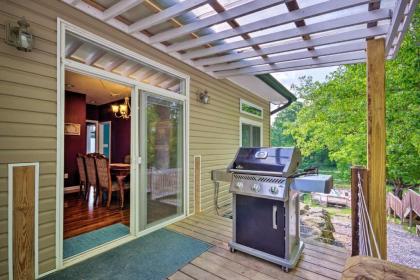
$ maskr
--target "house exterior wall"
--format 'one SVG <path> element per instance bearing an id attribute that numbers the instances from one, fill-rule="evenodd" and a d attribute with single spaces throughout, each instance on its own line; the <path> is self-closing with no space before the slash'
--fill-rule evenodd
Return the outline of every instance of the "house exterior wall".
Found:
<path id="1" fill-rule="evenodd" d="M 58 17 L 163 64 L 168 65 L 191 76 L 190 92 L 189 171 L 189 183 L 190 213 L 194 212 L 194 203 L 193 160 L 194 156 L 200 155 L 202 160 L 201 179 L 201 199 L 202 211 L 214 212 L 213 195 L 213 185 L 210 178 L 210 171 L 217 168 L 224 168 L 232 159 L 239 145 L 239 121 L 240 117 L 239 106 L 240 97 L 259 106 L 264 109 L 263 130 L 263 145 L 269 146 L 269 103 L 226 80 L 217 80 L 167 55 L 128 36 L 57 0 L 39 0 L 27 1 L 23 0 L 5 1 L 0 2 L 0 279 L 7 279 L 8 271 L 7 248 L 7 164 L 18 162 L 40 162 L 39 192 L 39 270 L 41 274 L 54 269 L 56 264 L 55 244 L 56 236 L 56 192 L 57 106 L 56 55 L 57 17 Z M 20 52 L 4 43 L 6 21 L 16 22 L 22 15 L 27 19 L 34 37 L 34 50 L 29 53 Z M 205 105 L 198 102 L 196 94 L 200 89 L 209 91 L 210 104 Z M 219 200 L 222 205 L 231 198 L 225 185 L 221 191 Z M 243 114 L 242 117 L 254 119 Z"/>

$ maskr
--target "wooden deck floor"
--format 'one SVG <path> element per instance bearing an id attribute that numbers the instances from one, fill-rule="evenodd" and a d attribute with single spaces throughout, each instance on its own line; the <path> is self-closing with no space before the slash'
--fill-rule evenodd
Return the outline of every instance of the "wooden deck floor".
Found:
<path id="1" fill-rule="evenodd" d="M 199 214 L 187 218 L 166 228 L 204 241 L 215 245 L 168 278 L 172 280 L 179 280 L 204 279 L 208 280 L 219 279 L 234 279 L 241 280 L 258 279 L 262 280 L 279 279 L 309 279 L 313 280 L 322 279 L 340 279 L 345 262 L 350 255 L 345 249 L 330 245 L 311 242 L 312 243 L 305 242 L 305 249 L 297 267 L 287 273 L 283 272 L 279 266 L 240 252 L 231 253 L 228 249 L 227 243 L 231 240 L 231 220 L 219 216 Z"/>

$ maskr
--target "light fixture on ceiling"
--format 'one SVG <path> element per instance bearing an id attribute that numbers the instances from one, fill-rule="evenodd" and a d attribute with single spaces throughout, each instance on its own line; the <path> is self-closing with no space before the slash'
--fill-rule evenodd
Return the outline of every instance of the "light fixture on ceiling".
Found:
<path id="1" fill-rule="evenodd" d="M 124 103 L 120 104 L 111 104 L 111 109 L 114 114 L 115 118 L 129 119 L 131 115 L 131 111 L 130 102 L 129 96 L 124 98 Z M 113 91 L 106 88 L 105 85 L 101 79 L 100 81 L 102 85 L 102 86 L 105 90 L 109 91 L 111 97 L 114 97 L 122 95 L 121 94 L 113 92 Z"/>
<path id="2" fill-rule="evenodd" d="M 131 110 L 129 97 L 125 97 L 124 99 L 124 103 L 122 104 L 112 104 L 111 107 L 112 111 L 117 118 L 129 119 L 131 115 Z"/>
<path id="3" fill-rule="evenodd" d="M 210 100 L 210 96 L 208 94 L 207 90 L 203 90 L 205 91 L 201 91 L 197 93 L 198 97 L 198 101 L 204 104 L 209 104 Z"/>
<path id="4" fill-rule="evenodd" d="M 32 51 L 33 39 L 32 34 L 29 30 L 29 24 L 24 17 L 17 21 L 18 27 L 12 23 L 7 23 L 5 28 L 6 34 L 6 43 L 10 45 L 15 46 L 18 50 L 28 52 Z"/>

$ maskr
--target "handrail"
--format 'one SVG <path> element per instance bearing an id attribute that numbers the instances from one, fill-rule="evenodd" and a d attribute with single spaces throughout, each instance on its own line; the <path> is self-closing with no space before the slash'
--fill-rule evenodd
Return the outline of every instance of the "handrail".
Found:
<path id="1" fill-rule="evenodd" d="M 352 256 L 358 255 L 373 256 L 381 258 L 378 242 L 373 230 L 372 222 L 369 214 L 367 205 L 369 200 L 367 189 L 367 182 L 368 170 L 363 167 L 352 167 L 351 172 L 351 178 L 352 219 Z"/>

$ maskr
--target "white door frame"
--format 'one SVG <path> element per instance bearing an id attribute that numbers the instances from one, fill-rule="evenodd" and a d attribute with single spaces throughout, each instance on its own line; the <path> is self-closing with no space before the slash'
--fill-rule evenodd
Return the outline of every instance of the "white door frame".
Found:
<path id="1" fill-rule="evenodd" d="M 85 30 L 59 18 L 57 22 L 57 142 L 56 197 L 56 270 L 60 269 L 81 261 L 160 228 L 184 218 L 189 214 L 189 108 L 189 91 L 190 77 L 187 75 L 165 65 L 161 64 Z M 135 187 L 130 187 L 130 196 L 134 198 L 130 210 L 130 235 L 93 249 L 64 261 L 63 256 L 63 233 L 64 191 L 64 107 L 65 99 L 64 76 L 66 70 L 107 80 L 128 86 L 132 88 L 132 104 L 136 104 L 132 111 L 131 128 L 131 172 L 136 175 L 131 177 L 130 185 Z M 139 209 L 138 205 L 139 195 L 138 190 L 139 180 L 137 170 L 141 160 L 139 156 L 139 140 L 138 129 L 140 125 L 137 106 L 140 91 L 147 91 L 162 96 L 182 101 L 184 105 L 184 189 L 184 204 L 183 215 L 141 231 L 137 218 Z M 125 77 L 74 61 L 65 59 L 65 31 L 69 31 L 114 51 L 134 60 L 146 63 L 164 71 L 168 72 L 184 81 L 185 95 L 179 94 Z"/>

